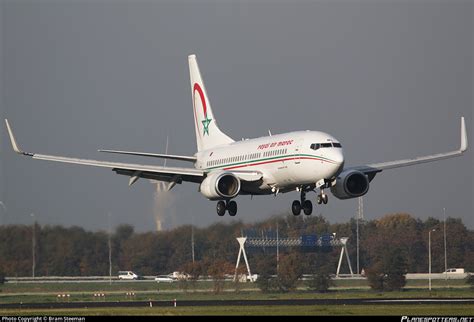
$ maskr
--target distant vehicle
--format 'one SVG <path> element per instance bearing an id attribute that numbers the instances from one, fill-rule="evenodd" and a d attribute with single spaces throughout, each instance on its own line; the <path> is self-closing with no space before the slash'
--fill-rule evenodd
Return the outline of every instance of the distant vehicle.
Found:
<path id="1" fill-rule="evenodd" d="M 249 275 L 247 274 L 241 274 L 237 276 L 237 280 L 240 282 L 255 282 L 258 278 L 258 274 Z M 234 276 L 233 275 L 229 275 L 228 277 L 233 280 L 234 278 Z"/>
<path id="2" fill-rule="evenodd" d="M 159 283 L 161 282 L 164 283 L 171 283 L 175 281 L 176 281 L 176 279 L 167 275 L 160 275 L 155 278 L 155 281 Z"/>
<path id="3" fill-rule="evenodd" d="M 247 276 L 247 280 L 251 282 L 253 282 L 257 281 L 257 280 L 259 276 L 258 274 L 254 274 L 250 276 Z"/>
<path id="4" fill-rule="evenodd" d="M 170 277 L 176 280 L 186 280 L 190 279 L 191 276 L 189 274 L 181 272 L 176 271 L 172 273 L 167 276 Z"/>
<path id="5" fill-rule="evenodd" d="M 120 271 L 119 270 L 118 275 L 119 280 L 137 280 L 139 278 L 138 275 L 131 271 Z"/>
<path id="6" fill-rule="evenodd" d="M 446 271 L 442 273 L 444 274 L 465 274 L 465 269 L 463 268 L 450 268 Z"/>

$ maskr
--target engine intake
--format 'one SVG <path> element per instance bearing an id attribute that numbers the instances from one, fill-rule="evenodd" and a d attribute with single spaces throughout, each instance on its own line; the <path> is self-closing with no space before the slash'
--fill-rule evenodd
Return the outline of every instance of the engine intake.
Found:
<path id="1" fill-rule="evenodd" d="M 200 186 L 200 192 L 206 197 L 211 200 L 228 199 L 232 198 L 238 195 L 241 187 L 240 183 L 240 179 L 233 174 L 229 172 L 220 172 L 218 173 L 212 173 L 204 179 Z"/>
<path id="2" fill-rule="evenodd" d="M 369 186 L 369 180 L 367 176 L 360 171 L 352 170 L 347 170 L 349 171 L 344 171 L 337 177 L 335 185 L 331 187 L 331 191 L 336 198 L 341 199 L 347 199 L 359 197 L 364 195 L 368 192 Z"/>

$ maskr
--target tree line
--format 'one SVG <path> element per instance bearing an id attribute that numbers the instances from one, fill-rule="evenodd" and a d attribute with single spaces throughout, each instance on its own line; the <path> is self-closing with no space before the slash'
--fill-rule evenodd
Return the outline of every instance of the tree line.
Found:
<path id="1" fill-rule="evenodd" d="M 353 218 L 349 222 L 332 224 L 323 216 L 299 217 L 281 215 L 251 225 L 238 221 L 227 224 L 216 223 L 205 228 L 199 228 L 188 225 L 166 231 L 137 233 L 131 225 L 119 225 L 111 235 L 103 231 L 87 231 L 79 227 L 72 227 L 29 225 L 16 225 L 0 226 L 0 273 L 11 277 L 32 276 L 33 264 L 33 247 L 35 255 L 35 276 L 109 276 L 109 239 L 112 258 L 112 274 L 116 275 L 119 270 L 132 270 L 142 275 L 152 275 L 167 274 L 174 271 L 187 271 L 195 276 L 202 275 L 222 276 L 233 273 L 239 248 L 236 238 L 249 228 L 259 232 L 278 229 L 280 236 L 297 237 L 310 234 L 336 233 L 336 237 L 349 237 L 348 248 L 354 270 L 356 265 L 356 222 Z M 360 269 L 381 271 L 396 266 L 400 272 L 428 272 L 428 231 L 436 229 L 431 235 L 432 272 L 444 272 L 444 251 L 443 222 L 433 218 L 422 221 L 408 214 L 391 214 L 377 219 L 359 222 L 360 258 Z M 252 273 L 267 275 L 276 274 L 287 277 L 290 282 L 304 274 L 335 273 L 340 249 L 332 249 L 316 252 L 307 252 L 302 248 L 281 248 L 277 270 L 276 254 L 274 249 L 250 250 L 249 257 Z M 474 231 L 467 228 L 460 219 L 448 218 L 446 222 L 447 244 L 447 261 L 449 267 L 464 267 L 467 271 L 474 272 Z M 192 255 L 191 238 L 194 234 L 194 264 Z M 345 274 L 349 271 L 347 265 L 343 263 Z"/>

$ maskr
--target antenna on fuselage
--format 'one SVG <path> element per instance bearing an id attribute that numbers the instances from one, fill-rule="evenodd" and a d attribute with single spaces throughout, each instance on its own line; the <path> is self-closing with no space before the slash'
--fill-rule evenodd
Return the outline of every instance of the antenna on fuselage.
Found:
<path id="1" fill-rule="evenodd" d="M 271 130 L 269 128 L 268 132 L 269 136 L 272 136 Z"/>

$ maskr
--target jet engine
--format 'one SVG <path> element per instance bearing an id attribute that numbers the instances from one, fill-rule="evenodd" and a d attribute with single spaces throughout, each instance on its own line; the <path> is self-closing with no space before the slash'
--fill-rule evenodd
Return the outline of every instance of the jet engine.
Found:
<path id="1" fill-rule="evenodd" d="M 340 173 L 336 180 L 335 185 L 331 187 L 331 191 L 336 198 L 341 199 L 347 199 L 359 197 L 364 195 L 368 192 L 369 186 L 369 180 L 367 176 L 361 172 L 356 170 L 347 170 Z"/>
<path id="2" fill-rule="evenodd" d="M 233 174 L 229 172 L 219 172 L 217 173 L 212 173 L 205 178 L 202 182 L 200 186 L 200 192 L 207 198 L 211 200 L 228 199 L 232 198 L 238 195 L 241 187 L 239 178 Z"/>

